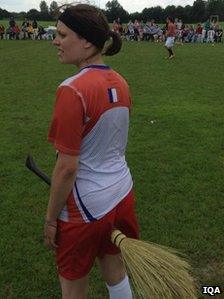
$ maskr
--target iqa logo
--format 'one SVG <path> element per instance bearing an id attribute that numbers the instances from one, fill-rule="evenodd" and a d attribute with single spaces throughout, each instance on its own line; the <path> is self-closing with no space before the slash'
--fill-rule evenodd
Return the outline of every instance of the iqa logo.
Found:
<path id="1" fill-rule="evenodd" d="M 209 295 L 210 296 L 214 296 L 220 294 L 221 294 L 221 288 L 218 286 L 202 286 L 202 293 L 205 294 Z"/>

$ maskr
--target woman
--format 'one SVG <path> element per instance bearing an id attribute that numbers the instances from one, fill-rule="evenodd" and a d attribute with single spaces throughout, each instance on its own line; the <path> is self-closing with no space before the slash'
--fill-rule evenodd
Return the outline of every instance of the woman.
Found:
<path id="1" fill-rule="evenodd" d="M 127 142 L 130 104 L 129 88 L 125 80 L 102 61 L 102 54 L 111 55 L 118 53 L 121 48 L 121 41 L 118 34 L 111 31 L 104 15 L 95 7 L 84 4 L 79 4 L 65 9 L 58 19 L 56 37 L 52 43 L 58 48 L 59 62 L 77 65 L 79 72 L 66 80 L 58 87 L 53 117 L 49 132 L 49 138 L 58 152 L 58 156 L 52 177 L 51 191 L 46 216 L 44 233 L 46 246 L 56 251 L 56 258 L 63 299 L 86 299 L 88 275 L 97 257 L 103 278 L 106 282 L 111 299 L 121 298 L 126 299 L 133 298 L 129 282 L 119 251 L 110 241 L 111 232 L 116 227 L 130 237 L 138 238 L 138 226 L 134 210 L 134 196 L 132 188 L 133 184 L 129 169 L 125 160 L 125 150 Z M 105 41 L 111 41 L 105 50 Z"/>

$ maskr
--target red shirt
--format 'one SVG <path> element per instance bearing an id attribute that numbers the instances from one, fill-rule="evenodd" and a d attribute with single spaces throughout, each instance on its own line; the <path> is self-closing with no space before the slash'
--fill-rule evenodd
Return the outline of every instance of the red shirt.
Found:
<path id="1" fill-rule="evenodd" d="M 81 70 L 78 74 L 65 80 L 58 88 L 53 117 L 49 132 L 49 141 L 53 143 L 56 149 L 63 153 L 70 155 L 79 155 L 79 164 L 73 188 L 64 208 L 59 217 L 62 221 L 80 221 L 89 222 L 101 218 L 115 207 L 131 190 L 133 183 L 130 172 L 125 159 L 125 149 L 127 144 L 129 120 L 129 116 L 131 101 L 129 89 L 125 80 L 117 73 L 105 65 L 89 65 Z"/>
<path id="2" fill-rule="evenodd" d="M 174 25 L 171 21 L 168 25 L 168 29 L 167 34 L 168 37 L 174 37 L 175 35 L 176 28 L 175 23 Z"/>

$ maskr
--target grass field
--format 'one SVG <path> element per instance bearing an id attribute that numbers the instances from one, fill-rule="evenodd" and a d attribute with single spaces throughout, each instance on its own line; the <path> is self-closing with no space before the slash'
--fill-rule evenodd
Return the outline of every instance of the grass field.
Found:
<path id="1" fill-rule="evenodd" d="M 212 46 L 208 44 L 175 46 L 176 58 L 170 61 L 164 60 L 166 54 L 162 44 L 138 43 L 124 43 L 122 52 L 116 56 L 105 59 L 105 62 L 122 74 L 130 84 L 133 97 L 133 105 L 127 153 L 127 159 L 134 178 L 137 200 L 137 209 L 141 230 L 141 238 L 147 240 L 177 248 L 189 256 L 194 268 L 194 272 L 199 281 L 199 299 L 201 285 L 221 286 L 224 292 L 223 231 L 224 205 L 223 201 L 224 189 L 224 83 L 224 48 L 223 44 Z M 58 84 L 76 71 L 75 67 L 58 64 L 56 52 L 48 41 L 0 41 L 0 111 L 1 115 L 0 138 L 0 192 L 1 228 L 0 249 L 1 253 L 0 268 L 0 299 L 61 298 L 56 274 L 53 255 L 44 248 L 42 235 L 43 223 L 49 192 L 48 187 L 26 169 L 24 163 L 27 153 L 31 153 L 41 167 L 50 175 L 55 159 L 55 153 L 51 145 L 47 143 L 46 138 L 54 101 L 55 91 Z M 95 266 L 91 274 L 89 295 L 89 299 L 107 299 L 107 291 Z"/>

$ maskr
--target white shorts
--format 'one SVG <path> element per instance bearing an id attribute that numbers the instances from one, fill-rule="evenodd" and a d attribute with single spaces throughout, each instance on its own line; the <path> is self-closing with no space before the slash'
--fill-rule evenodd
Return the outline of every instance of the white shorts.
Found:
<path id="1" fill-rule="evenodd" d="M 165 45 L 168 49 L 169 48 L 173 47 L 174 43 L 175 37 L 167 37 Z"/>

